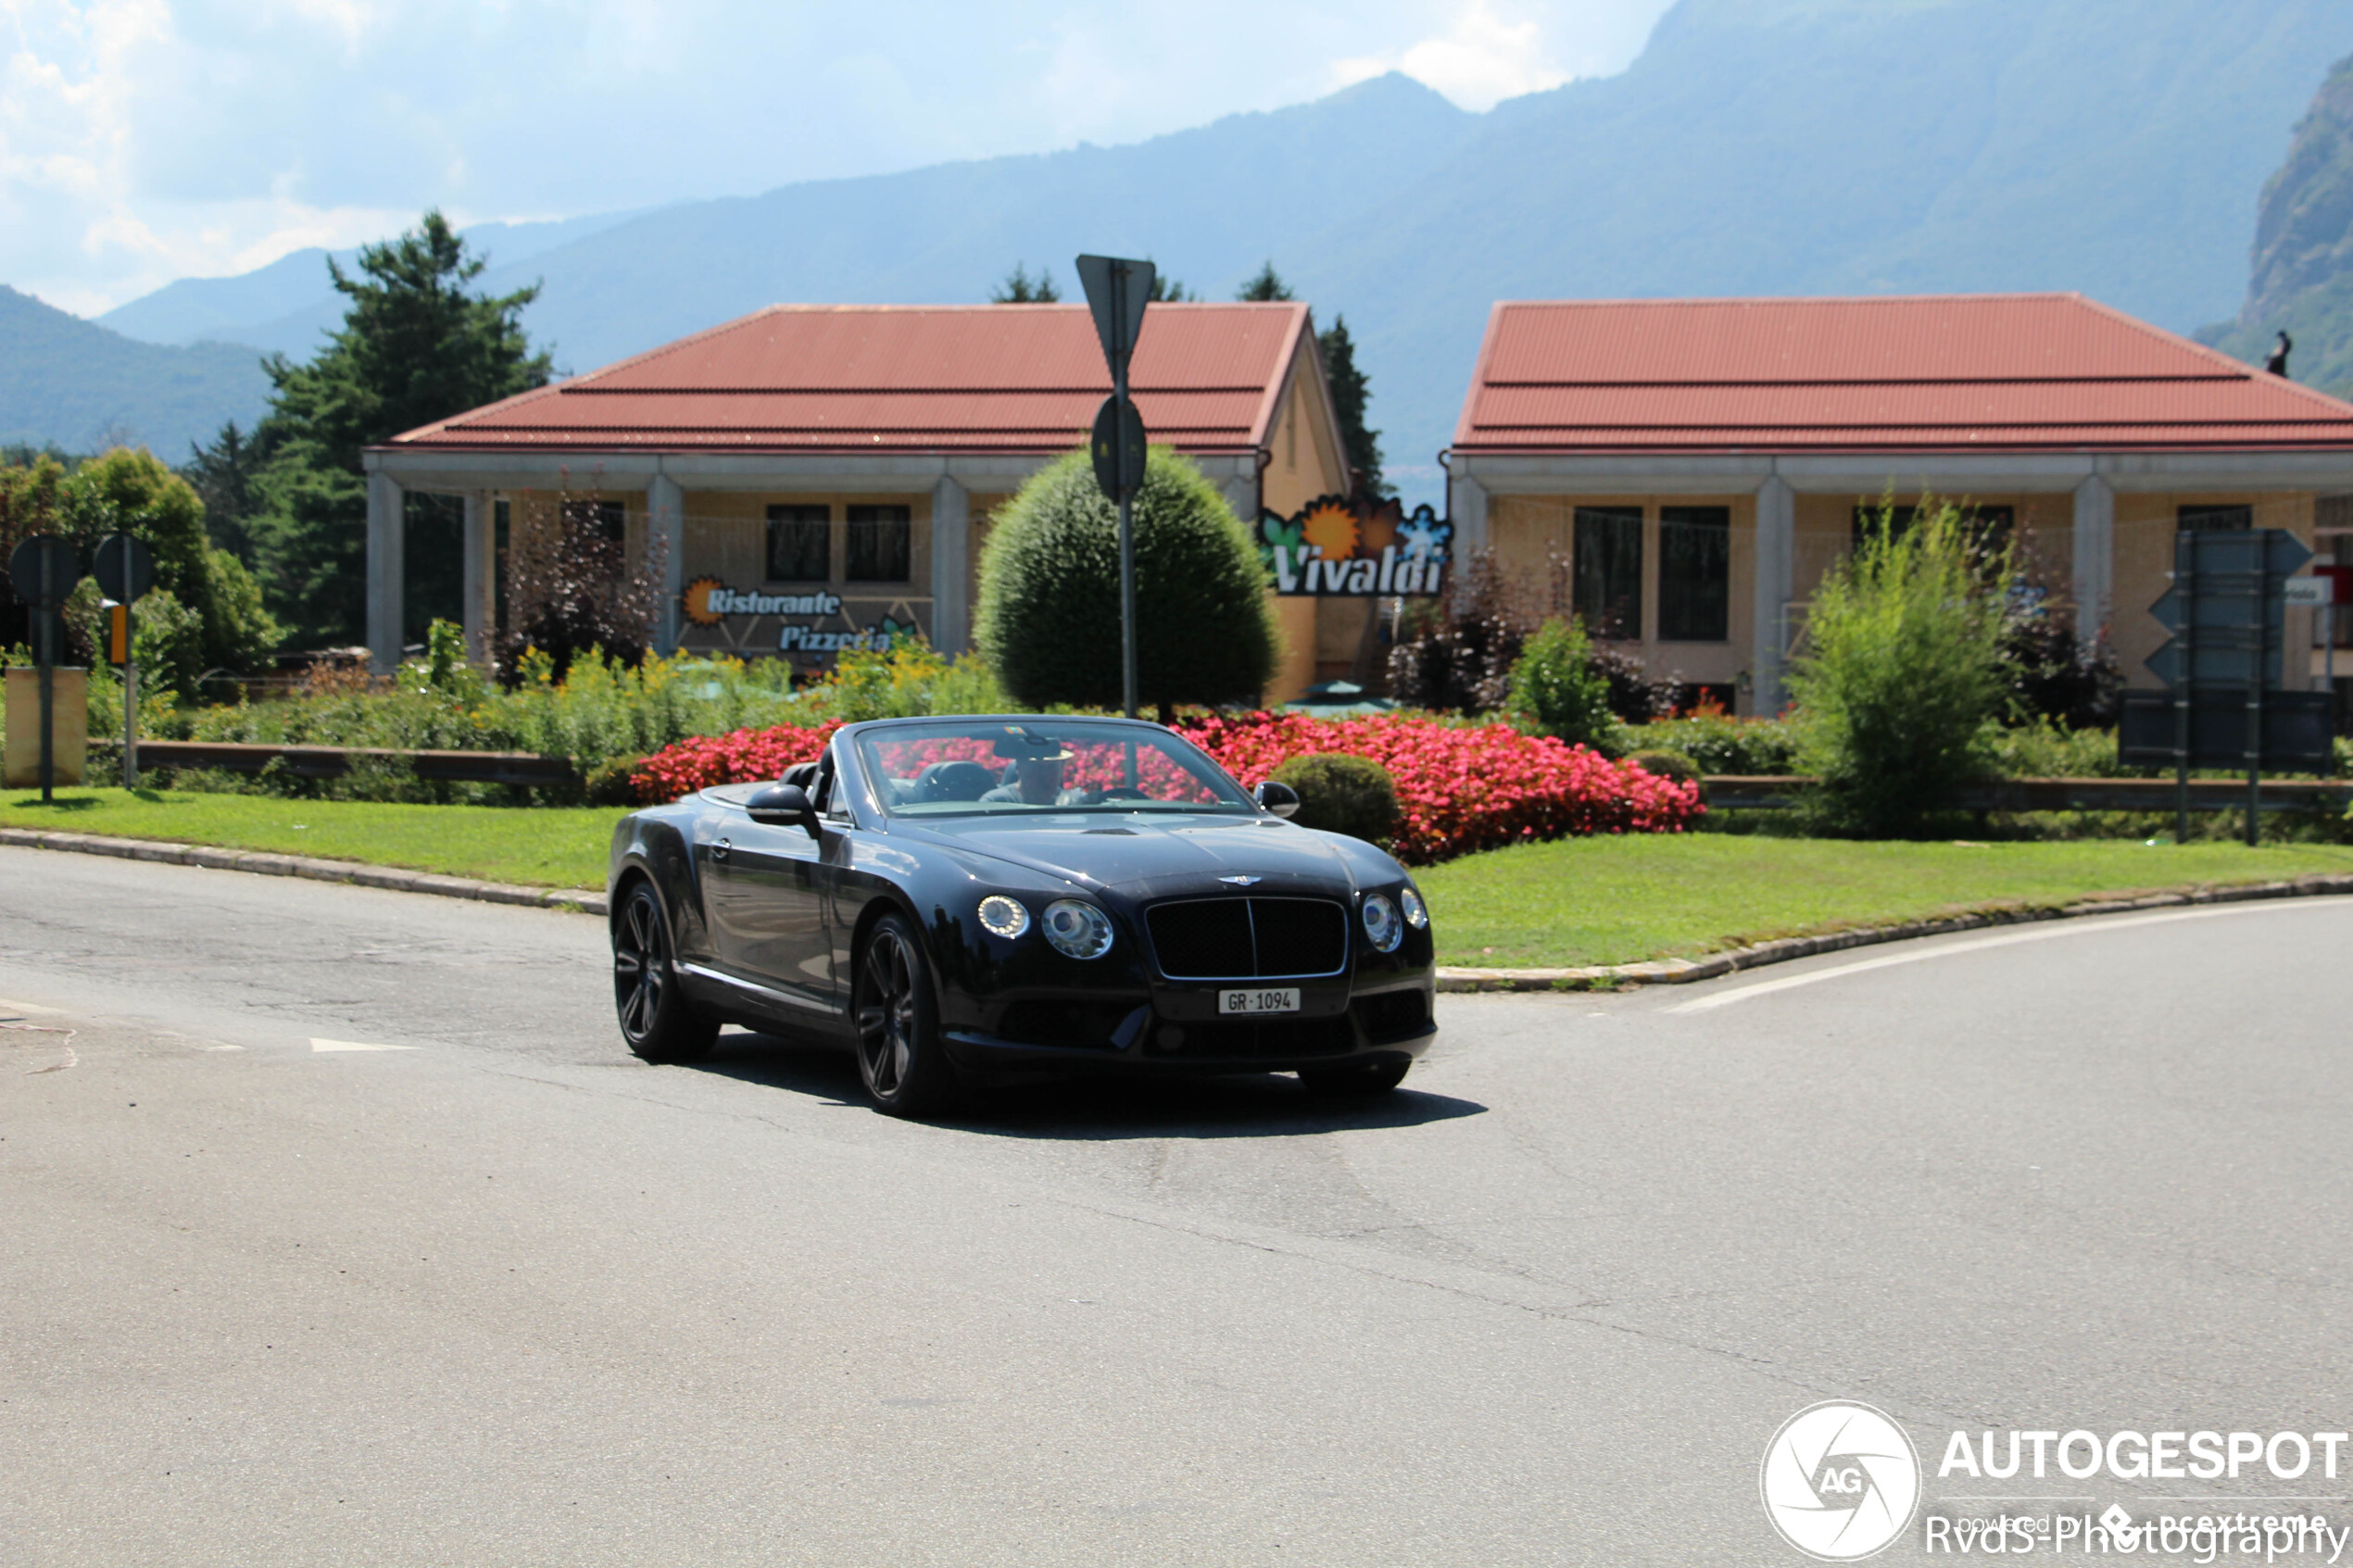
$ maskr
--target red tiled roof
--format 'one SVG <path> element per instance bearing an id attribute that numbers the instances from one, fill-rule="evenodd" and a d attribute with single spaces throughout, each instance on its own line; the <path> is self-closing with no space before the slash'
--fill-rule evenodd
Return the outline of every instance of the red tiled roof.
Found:
<path id="1" fill-rule="evenodd" d="M 2280 449 L 2353 447 L 2353 406 L 2282 380 L 2073 294 L 1894 298 L 1763 299 L 1500 303 L 1494 307 L 1453 444 L 1466 452 L 1768 452 Z"/>
<path id="2" fill-rule="evenodd" d="M 404 433 L 388 445 L 437 450 L 948 451 L 1056 452 L 1081 445 L 1111 380 L 1085 305 L 953 307 L 777 306 L 563 383 Z M 1189 452 L 1241 451 L 1264 445 L 1281 386 L 1308 320 L 1303 303 L 1151 305 L 1131 366 L 1131 389 L 1149 433 Z"/>

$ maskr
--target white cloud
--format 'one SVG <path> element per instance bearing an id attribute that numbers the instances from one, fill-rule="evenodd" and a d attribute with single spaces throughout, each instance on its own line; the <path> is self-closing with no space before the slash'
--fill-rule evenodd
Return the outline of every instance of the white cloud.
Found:
<path id="1" fill-rule="evenodd" d="M 1569 71 L 1554 63 L 1547 49 L 1543 25 L 1532 17 L 1512 23 L 1498 17 L 1487 0 L 1468 0 L 1457 9 L 1446 32 L 1423 38 L 1391 55 L 1357 56 L 1336 61 L 1331 70 L 1336 84 L 1344 85 L 1397 69 L 1441 93 L 1463 107 L 1483 112 L 1503 99 L 1556 87 L 1570 79 Z"/>

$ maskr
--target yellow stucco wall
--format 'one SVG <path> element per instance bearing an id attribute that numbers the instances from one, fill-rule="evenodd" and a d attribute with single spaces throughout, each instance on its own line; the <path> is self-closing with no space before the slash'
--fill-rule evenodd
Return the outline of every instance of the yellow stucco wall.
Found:
<path id="1" fill-rule="evenodd" d="M 1315 345 L 1303 337 L 1286 382 L 1268 442 L 1270 458 L 1261 476 L 1262 505 L 1287 518 L 1322 495 L 1345 494 L 1349 488 L 1348 464 L 1335 439 L 1337 425 L 1316 363 Z M 1372 600 L 1284 598 L 1269 594 L 1284 646 L 1266 699 L 1270 706 L 1294 700 L 1327 672 L 1342 676 L 1354 668 L 1374 608 Z M 1255 527 L 1256 518 L 1244 518 L 1245 525 Z"/>

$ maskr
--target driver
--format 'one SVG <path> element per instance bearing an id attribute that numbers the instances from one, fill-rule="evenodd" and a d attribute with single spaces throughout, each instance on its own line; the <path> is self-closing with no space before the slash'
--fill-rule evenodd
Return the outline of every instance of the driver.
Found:
<path id="1" fill-rule="evenodd" d="M 980 797 L 982 803 L 1016 803 L 1032 806 L 1053 806 L 1063 803 L 1063 767 L 1075 755 L 1056 742 L 1044 743 L 1051 750 L 1018 752 L 1014 757 L 1005 780 Z M 1000 742 L 1000 755 L 1005 743 Z"/>

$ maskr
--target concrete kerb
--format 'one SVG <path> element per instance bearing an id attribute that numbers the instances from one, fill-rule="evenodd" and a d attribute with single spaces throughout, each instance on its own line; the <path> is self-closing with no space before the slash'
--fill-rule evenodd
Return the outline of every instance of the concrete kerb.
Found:
<path id="1" fill-rule="evenodd" d="M 2012 924 L 2121 913 L 2161 908 L 2265 899 L 2353 895 L 2353 875 L 2315 875 L 2286 881 L 2214 887 L 2194 886 L 2106 899 L 2089 899 L 2065 906 L 1998 906 L 1932 920 L 1906 922 L 1777 940 L 1714 954 L 1696 960 L 1657 960 L 1621 965 L 1553 969 L 1491 969 L 1441 967 L 1436 988 L 1450 992 L 1519 992 L 1613 989 L 1646 985 L 1694 983 L 1737 972 L 1856 947 Z"/>
<path id="2" fill-rule="evenodd" d="M 365 863 L 157 841 L 26 829 L 0 828 L 0 845 L 69 852 L 308 879 L 511 905 L 576 909 L 601 916 L 608 911 L 602 889 L 553 889 L 484 882 Z"/>

